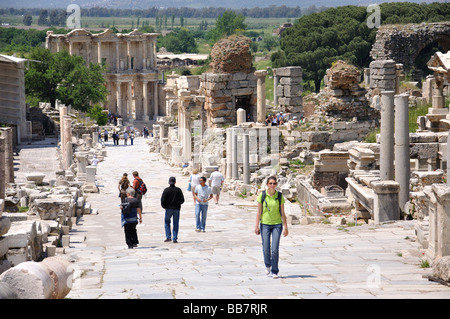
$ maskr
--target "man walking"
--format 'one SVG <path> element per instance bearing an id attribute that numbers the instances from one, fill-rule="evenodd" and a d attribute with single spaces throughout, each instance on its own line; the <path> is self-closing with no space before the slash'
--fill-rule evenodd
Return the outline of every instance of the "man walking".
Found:
<path id="1" fill-rule="evenodd" d="M 169 187 L 165 188 L 162 194 L 161 199 L 161 205 L 165 210 L 165 233 L 166 237 L 165 242 L 173 241 L 173 243 L 177 243 L 178 236 L 179 222 L 180 212 L 181 206 L 184 202 L 184 197 L 182 192 L 180 188 L 175 186 L 176 182 L 175 177 L 169 177 Z M 173 218 L 173 229 L 172 234 L 170 228 L 171 218 Z"/>
<path id="2" fill-rule="evenodd" d="M 202 176 L 200 179 L 200 185 L 197 185 L 194 192 L 194 198 L 196 201 L 195 209 L 196 223 L 196 232 L 205 232 L 206 221 L 208 206 L 208 202 L 213 196 L 210 187 L 206 183 L 206 178 Z"/>
<path id="3" fill-rule="evenodd" d="M 215 202 L 215 204 L 218 204 L 219 200 L 220 192 L 224 181 L 224 177 L 222 173 L 218 171 L 218 167 L 216 167 L 214 172 L 210 175 L 210 180 L 211 184 L 212 192 Z"/>

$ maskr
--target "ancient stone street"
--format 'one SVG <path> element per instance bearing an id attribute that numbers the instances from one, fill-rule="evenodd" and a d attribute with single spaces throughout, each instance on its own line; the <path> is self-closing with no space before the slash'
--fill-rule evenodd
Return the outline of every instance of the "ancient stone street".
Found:
<path id="1" fill-rule="evenodd" d="M 161 298 L 165 299 L 232 298 L 389 298 L 450 298 L 450 288 L 423 277 L 431 273 L 431 268 L 425 269 L 420 267 L 419 243 L 415 242 L 414 221 L 401 221 L 374 226 L 368 225 L 349 227 L 328 224 L 289 225 L 289 235 L 281 240 L 280 251 L 280 279 L 273 279 L 265 275 L 260 237 L 254 234 L 256 206 L 254 202 L 222 193 L 219 205 L 210 202 L 205 234 L 195 232 L 194 206 L 192 197 L 187 191 L 188 177 L 181 174 L 181 170 L 170 166 L 156 153 L 149 153 L 145 138 L 136 138 L 133 146 L 113 146 L 111 141 L 107 143 L 107 158 L 99 164 L 96 177 L 100 192 L 86 195 L 93 209 L 98 209 L 98 215 L 84 215 L 70 233 L 71 247 L 65 251 L 75 259 L 75 270 L 73 288 L 66 298 L 79 299 L 96 299 Z M 123 173 L 127 172 L 131 178 L 134 170 L 138 171 L 149 189 L 143 201 L 143 223 L 137 227 L 140 245 L 134 249 L 127 248 L 120 222 L 119 202 L 117 185 Z M 164 212 L 160 205 L 160 197 L 171 175 L 177 177 L 177 184 L 183 191 L 186 201 L 182 206 L 178 244 L 164 242 Z"/>

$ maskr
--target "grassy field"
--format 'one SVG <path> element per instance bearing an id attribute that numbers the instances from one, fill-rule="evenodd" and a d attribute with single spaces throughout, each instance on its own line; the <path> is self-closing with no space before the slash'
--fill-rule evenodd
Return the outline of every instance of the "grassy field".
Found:
<path id="1" fill-rule="evenodd" d="M 132 27 L 134 22 L 134 27 L 136 27 L 138 18 L 136 17 L 82 17 L 81 18 L 82 27 L 95 30 L 114 26 L 119 29 L 128 29 Z M 270 33 L 282 24 L 294 19 L 282 18 L 259 19 L 255 18 L 246 18 L 245 22 L 248 26 L 248 30 L 251 30 L 259 32 Z M 184 18 L 185 27 L 192 30 L 198 30 L 200 25 L 201 21 L 208 21 L 208 30 L 214 27 L 216 19 L 212 18 L 205 19 L 199 18 Z M 9 24 L 13 26 L 19 27 L 23 26 L 23 16 L 2 15 L 0 18 L 0 22 Z M 140 18 L 139 20 L 140 24 L 145 21 L 155 28 L 156 18 Z M 45 28 L 37 25 L 38 16 L 32 16 L 32 28 Z M 174 21 L 174 28 L 180 27 L 180 18 L 176 17 Z M 168 29 L 172 28 L 171 19 L 172 18 L 168 17 L 167 25 Z"/>

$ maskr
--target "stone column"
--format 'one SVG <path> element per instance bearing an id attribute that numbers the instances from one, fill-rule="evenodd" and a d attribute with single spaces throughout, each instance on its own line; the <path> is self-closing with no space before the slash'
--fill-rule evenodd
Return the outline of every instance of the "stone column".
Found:
<path id="1" fill-rule="evenodd" d="M 399 220 L 400 216 L 399 204 L 398 200 L 398 196 L 400 185 L 394 181 L 387 180 L 385 181 L 376 181 L 371 183 L 372 188 L 374 192 L 373 213 L 375 223 L 378 224 L 383 222 L 395 220 Z"/>
<path id="2" fill-rule="evenodd" d="M 232 179 L 238 180 L 237 179 L 239 178 L 238 169 L 238 140 L 237 131 L 233 129 L 232 132 Z"/>
<path id="3" fill-rule="evenodd" d="M 130 42 L 131 41 L 127 40 L 127 61 L 128 65 L 127 69 L 130 70 L 131 70 L 131 59 L 130 46 Z"/>
<path id="4" fill-rule="evenodd" d="M 278 69 L 272 69 L 274 82 L 273 95 L 274 93 L 274 106 L 277 107 L 278 105 L 278 96 L 277 92 L 278 80 L 278 76 L 276 74 L 276 70 Z"/>
<path id="5" fill-rule="evenodd" d="M 395 91 L 381 91 L 381 121 L 380 144 L 380 177 L 382 181 L 387 180 L 393 180 L 394 176 L 394 95 Z"/>
<path id="6" fill-rule="evenodd" d="M 257 123 L 265 123 L 266 111 L 266 107 L 265 82 L 265 78 L 267 74 L 267 70 L 259 70 L 254 73 L 257 77 Z"/>
<path id="7" fill-rule="evenodd" d="M 64 140 L 65 142 L 65 135 L 64 137 L 65 132 L 64 125 L 64 117 L 67 116 L 67 108 L 65 105 L 61 105 L 59 106 L 60 118 L 59 117 L 60 125 L 60 140 L 61 156 L 64 156 L 65 152 L 65 145 Z"/>
<path id="8" fill-rule="evenodd" d="M 6 140 L 4 137 L 0 137 L 0 199 L 5 199 L 6 182 L 5 175 L 5 169 L 6 171 L 5 162 L 5 148 Z"/>
<path id="9" fill-rule="evenodd" d="M 123 116 L 123 107 L 122 92 L 121 85 L 122 87 L 122 82 L 118 81 L 117 84 L 117 114 Z"/>
<path id="10" fill-rule="evenodd" d="M 127 118 L 131 119 L 132 117 L 132 85 L 132 81 L 129 81 L 128 84 L 128 89 L 127 93 L 128 97 L 127 108 Z"/>
<path id="11" fill-rule="evenodd" d="M 102 61 L 101 54 L 102 56 L 102 48 L 100 40 L 98 43 L 97 50 L 97 60 L 100 65 Z"/>
<path id="12" fill-rule="evenodd" d="M 116 42 L 116 70 L 119 70 L 120 68 L 120 53 L 119 46 L 120 44 L 118 40 Z"/>
<path id="13" fill-rule="evenodd" d="M 61 142 L 64 144 L 64 153 L 62 158 L 63 164 L 63 169 L 69 169 L 69 168 L 72 164 L 73 160 L 72 147 L 72 133 L 71 126 L 72 120 L 70 116 L 64 116 L 63 123 L 64 121 L 64 141 Z"/>
<path id="14" fill-rule="evenodd" d="M 143 120 L 145 121 L 149 121 L 149 114 L 148 95 L 148 82 L 149 81 L 145 80 L 143 82 Z"/>
<path id="15" fill-rule="evenodd" d="M 405 205 L 409 200 L 410 172 L 410 155 L 409 132 L 409 106 L 408 104 L 409 94 L 400 94 L 395 96 L 394 103 L 395 101 L 395 181 L 399 183 L 400 187 L 399 198 L 399 206 L 401 211 L 405 211 Z"/>
<path id="16" fill-rule="evenodd" d="M 4 152 L 5 162 L 4 166 L 5 168 L 5 180 L 6 184 L 9 183 L 14 183 L 14 166 L 13 143 L 13 131 L 11 127 L 6 127 L 8 128 L 1 128 L 0 131 L 1 130 L 0 134 L 4 139 L 5 137 L 5 148 Z"/>
<path id="17" fill-rule="evenodd" d="M 233 129 L 231 128 L 227 128 L 226 131 L 226 178 L 231 180 L 232 176 L 232 154 L 233 134 Z"/>
<path id="18" fill-rule="evenodd" d="M 250 184 L 250 170 L 249 151 L 249 135 L 244 133 L 243 138 L 243 180 L 244 184 Z"/>
<path id="19" fill-rule="evenodd" d="M 154 120 L 156 120 L 158 115 L 159 115 L 158 98 L 158 81 L 154 81 L 156 82 L 153 82 L 153 97 L 154 115 Z"/>

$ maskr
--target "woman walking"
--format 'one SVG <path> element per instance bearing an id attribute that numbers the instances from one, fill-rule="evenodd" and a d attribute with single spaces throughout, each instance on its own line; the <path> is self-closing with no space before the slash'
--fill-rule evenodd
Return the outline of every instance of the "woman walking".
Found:
<path id="1" fill-rule="evenodd" d="M 119 183 L 118 187 L 121 200 L 122 203 L 127 196 L 126 193 L 126 191 L 130 186 L 130 181 L 128 180 L 127 173 L 123 173 L 123 175 Z"/>
<path id="2" fill-rule="evenodd" d="M 200 176 L 197 169 L 193 169 L 192 173 L 189 179 L 191 191 L 193 196 L 194 202 L 194 204 L 196 200 L 195 197 L 195 190 L 196 186 L 200 185 Z"/>
<path id="3" fill-rule="evenodd" d="M 278 269 L 279 251 L 279 246 L 281 234 L 286 237 L 288 235 L 288 231 L 284 207 L 285 200 L 280 192 L 276 191 L 277 181 L 276 177 L 272 176 L 267 179 L 267 189 L 260 193 L 257 199 L 258 205 L 258 210 L 256 220 L 255 232 L 257 235 L 261 234 L 264 260 L 267 275 L 271 274 L 274 279 L 278 278 L 279 268 Z"/>

